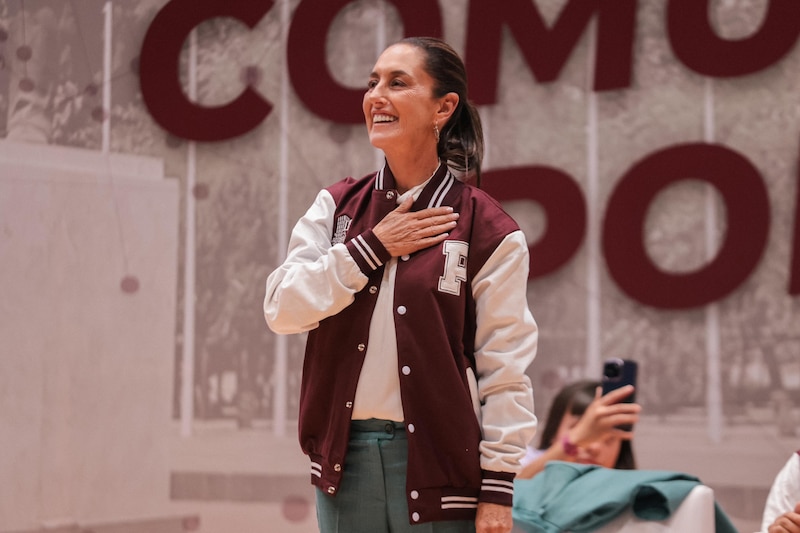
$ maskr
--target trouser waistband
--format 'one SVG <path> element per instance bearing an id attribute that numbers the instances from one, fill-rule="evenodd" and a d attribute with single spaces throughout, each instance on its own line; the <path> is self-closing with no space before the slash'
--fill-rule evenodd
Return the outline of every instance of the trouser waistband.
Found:
<path id="1" fill-rule="evenodd" d="M 391 434 L 405 432 L 405 427 L 404 423 L 395 421 L 378 419 L 371 418 L 373 419 L 359 420 L 351 420 L 351 436 L 353 433 L 380 432 Z"/>

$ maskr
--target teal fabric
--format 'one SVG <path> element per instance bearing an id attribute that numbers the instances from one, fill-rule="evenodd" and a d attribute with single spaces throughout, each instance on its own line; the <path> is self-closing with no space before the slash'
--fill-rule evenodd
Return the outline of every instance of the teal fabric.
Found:
<path id="1" fill-rule="evenodd" d="M 630 509 L 637 518 L 648 520 L 664 520 L 670 517 L 690 491 L 701 482 L 697 477 L 678 472 L 649 470 L 614 470 L 596 466 L 554 461 L 547 464 L 543 472 L 531 479 L 516 479 L 515 484 L 513 514 L 516 528 L 527 533 L 559 533 L 567 531 L 575 533 L 591 532 L 603 526 L 625 511 Z M 717 505 L 715 511 L 716 533 L 737 533 L 727 516 Z"/>

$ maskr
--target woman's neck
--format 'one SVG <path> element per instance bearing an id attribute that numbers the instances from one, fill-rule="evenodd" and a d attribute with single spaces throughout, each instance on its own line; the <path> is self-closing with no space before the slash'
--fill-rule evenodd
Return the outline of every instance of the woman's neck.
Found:
<path id="1" fill-rule="evenodd" d="M 394 159 L 390 159 L 387 155 L 387 161 L 395 180 L 396 187 L 399 193 L 402 194 L 414 187 L 430 179 L 439 167 L 440 163 L 438 157 L 430 158 L 431 157 L 408 159 L 410 158 Z"/>

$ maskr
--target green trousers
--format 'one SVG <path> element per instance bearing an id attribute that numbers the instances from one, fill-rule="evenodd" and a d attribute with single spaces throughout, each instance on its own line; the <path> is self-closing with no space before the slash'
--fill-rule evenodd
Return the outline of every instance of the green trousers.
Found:
<path id="1" fill-rule="evenodd" d="M 384 420 L 371 419 L 353 421 L 342 481 L 335 497 L 330 496 L 317 488 L 316 493 L 317 516 L 321 533 L 475 533 L 474 521 L 433 522 L 411 525 L 406 500 L 406 473 L 408 446 L 405 430 L 402 424 Z"/>

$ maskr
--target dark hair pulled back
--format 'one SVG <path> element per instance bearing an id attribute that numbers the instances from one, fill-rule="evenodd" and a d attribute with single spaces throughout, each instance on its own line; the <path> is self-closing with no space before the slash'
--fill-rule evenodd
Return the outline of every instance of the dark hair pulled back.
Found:
<path id="1" fill-rule="evenodd" d="M 477 183 L 480 187 L 481 167 L 484 150 L 483 132 L 480 117 L 476 108 L 468 99 L 466 69 L 460 57 L 450 45 L 440 39 L 429 37 L 409 37 L 399 41 L 419 48 L 425 52 L 425 71 L 435 80 L 434 97 L 440 97 L 451 92 L 456 93 L 459 98 L 458 104 L 447 124 L 440 128 L 440 136 L 437 148 L 437 155 L 454 169 L 466 173 L 464 181 L 469 181 L 469 176 L 474 173 Z"/>

